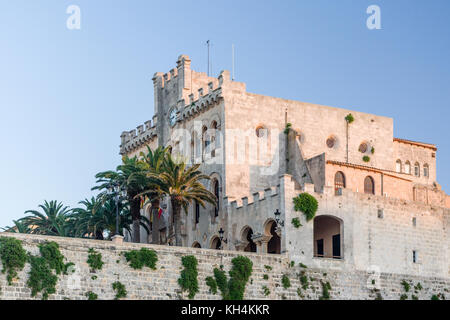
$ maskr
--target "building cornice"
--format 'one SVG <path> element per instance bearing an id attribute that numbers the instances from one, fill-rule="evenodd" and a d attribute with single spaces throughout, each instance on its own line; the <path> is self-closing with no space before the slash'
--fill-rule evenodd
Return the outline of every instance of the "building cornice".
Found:
<path id="1" fill-rule="evenodd" d="M 432 144 L 425 143 L 421 142 L 414 141 L 403 139 L 398 138 L 394 138 L 393 141 L 395 142 L 404 143 L 406 144 L 418 146 L 431 149 L 435 151 L 437 151 L 437 149 L 436 145 Z"/>

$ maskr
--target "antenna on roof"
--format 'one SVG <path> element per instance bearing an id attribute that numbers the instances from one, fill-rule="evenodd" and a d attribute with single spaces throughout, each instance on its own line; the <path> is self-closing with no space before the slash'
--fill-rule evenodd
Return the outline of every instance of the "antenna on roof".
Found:
<path id="1" fill-rule="evenodd" d="M 210 40 L 207 40 L 206 44 L 207 46 L 207 75 L 210 76 Z"/>
<path id="2" fill-rule="evenodd" d="M 232 81 L 236 80 L 235 79 L 235 47 L 233 43 L 232 45 Z"/>

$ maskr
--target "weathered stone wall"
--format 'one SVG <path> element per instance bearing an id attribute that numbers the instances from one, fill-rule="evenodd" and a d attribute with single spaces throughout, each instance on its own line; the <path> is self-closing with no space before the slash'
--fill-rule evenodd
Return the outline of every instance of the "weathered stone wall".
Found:
<path id="1" fill-rule="evenodd" d="M 360 271 L 356 272 L 347 272 L 330 268 L 314 269 L 308 268 L 304 269 L 297 265 L 291 267 L 288 255 L 264 255 L 225 251 L 132 244 L 117 245 L 112 242 L 29 235 L 0 233 L 0 236 L 14 237 L 22 240 L 25 249 L 35 255 L 39 253 L 37 245 L 46 241 L 54 241 L 58 243 L 62 253 L 67 259 L 75 264 L 75 272 L 60 277 L 55 294 L 50 295 L 49 299 L 87 299 L 85 294 L 89 291 L 96 293 L 100 299 L 114 299 L 115 294 L 112 289 L 112 282 L 119 281 L 124 284 L 128 292 L 127 299 L 177 299 L 186 298 L 186 293 L 181 293 L 177 280 L 181 271 L 181 256 L 194 255 L 198 258 L 198 278 L 200 290 L 194 299 L 221 299 L 220 295 L 211 295 L 205 283 L 205 278 L 212 275 L 213 268 L 223 265 L 226 272 L 230 269 L 231 259 L 241 254 L 250 258 L 253 263 L 253 272 L 245 293 L 245 299 L 318 299 L 323 295 L 321 282 L 329 282 L 331 287 L 330 293 L 331 299 L 375 299 L 377 288 L 384 299 L 398 299 L 405 293 L 401 281 L 410 281 L 412 289 L 407 293 L 410 299 L 413 293 L 420 299 L 430 299 L 433 294 L 449 295 L 450 283 L 449 279 L 405 276 L 401 275 L 369 273 Z M 123 256 L 118 255 L 122 252 L 143 247 L 154 249 L 158 255 L 157 270 L 144 269 L 135 270 L 128 266 Z M 1 288 L 0 299 L 31 299 L 30 290 L 26 284 L 30 267 L 29 263 L 10 287 L 7 283 L 5 275 L 0 274 L 0 284 Z M 92 273 L 87 263 L 88 251 L 91 247 L 100 252 L 105 263 L 102 270 Z M 282 287 L 282 275 L 288 275 L 291 285 L 288 289 Z M 300 277 L 307 278 L 308 283 L 303 290 Z M 414 288 L 419 282 L 423 288 L 415 293 Z M 271 292 L 267 295 L 264 294 L 264 286 Z M 268 275 L 268 279 L 264 279 L 264 275 Z"/>

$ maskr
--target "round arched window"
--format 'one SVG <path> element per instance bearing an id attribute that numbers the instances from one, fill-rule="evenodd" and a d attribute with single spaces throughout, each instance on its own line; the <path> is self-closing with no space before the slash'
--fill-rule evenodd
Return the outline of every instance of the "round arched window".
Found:
<path id="1" fill-rule="evenodd" d="M 258 126 L 256 129 L 256 135 L 259 139 L 260 138 L 267 136 L 268 132 L 268 129 L 263 126 Z"/>
<path id="2" fill-rule="evenodd" d="M 359 147 L 359 151 L 362 153 L 366 153 L 368 149 L 368 147 L 367 143 L 363 142 L 364 143 L 361 143 Z"/>
<path id="3" fill-rule="evenodd" d="M 332 136 L 328 138 L 326 142 L 328 148 L 333 148 L 336 144 L 336 138 L 333 136 Z"/>
<path id="4" fill-rule="evenodd" d="M 364 181 L 364 193 L 367 194 L 375 194 L 375 185 L 374 180 L 371 176 L 367 176 Z"/>

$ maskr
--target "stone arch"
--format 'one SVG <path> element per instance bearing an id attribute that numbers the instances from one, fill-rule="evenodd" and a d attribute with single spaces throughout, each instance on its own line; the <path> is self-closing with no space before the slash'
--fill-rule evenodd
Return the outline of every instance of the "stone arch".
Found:
<path id="1" fill-rule="evenodd" d="M 246 245 L 243 249 L 243 251 L 248 252 L 257 252 L 257 247 L 252 238 L 253 233 L 254 235 L 253 229 L 249 226 L 247 225 L 242 229 L 240 235 L 241 233 L 240 240 Z"/>
<path id="2" fill-rule="evenodd" d="M 201 246 L 199 242 L 198 241 L 194 241 L 192 245 L 193 248 L 201 248 Z"/>
<path id="3" fill-rule="evenodd" d="M 321 215 L 314 218 L 313 225 L 313 247 L 314 257 L 321 258 L 325 258 L 342 259 L 344 255 L 343 240 L 343 233 L 344 227 L 343 220 L 335 216 L 329 215 Z"/>
<path id="4" fill-rule="evenodd" d="M 272 254 L 280 254 L 281 252 L 281 238 L 277 233 L 276 231 L 277 225 L 276 221 L 273 219 L 269 219 L 265 222 L 264 227 L 264 232 L 266 236 L 270 237 L 270 239 L 267 244 L 267 253 Z"/>
<path id="5" fill-rule="evenodd" d="M 210 249 L 220 250 L 222 245 L 221 242 L 220 238 L 216 235 L 213 235 L 210 242 Z"/>

